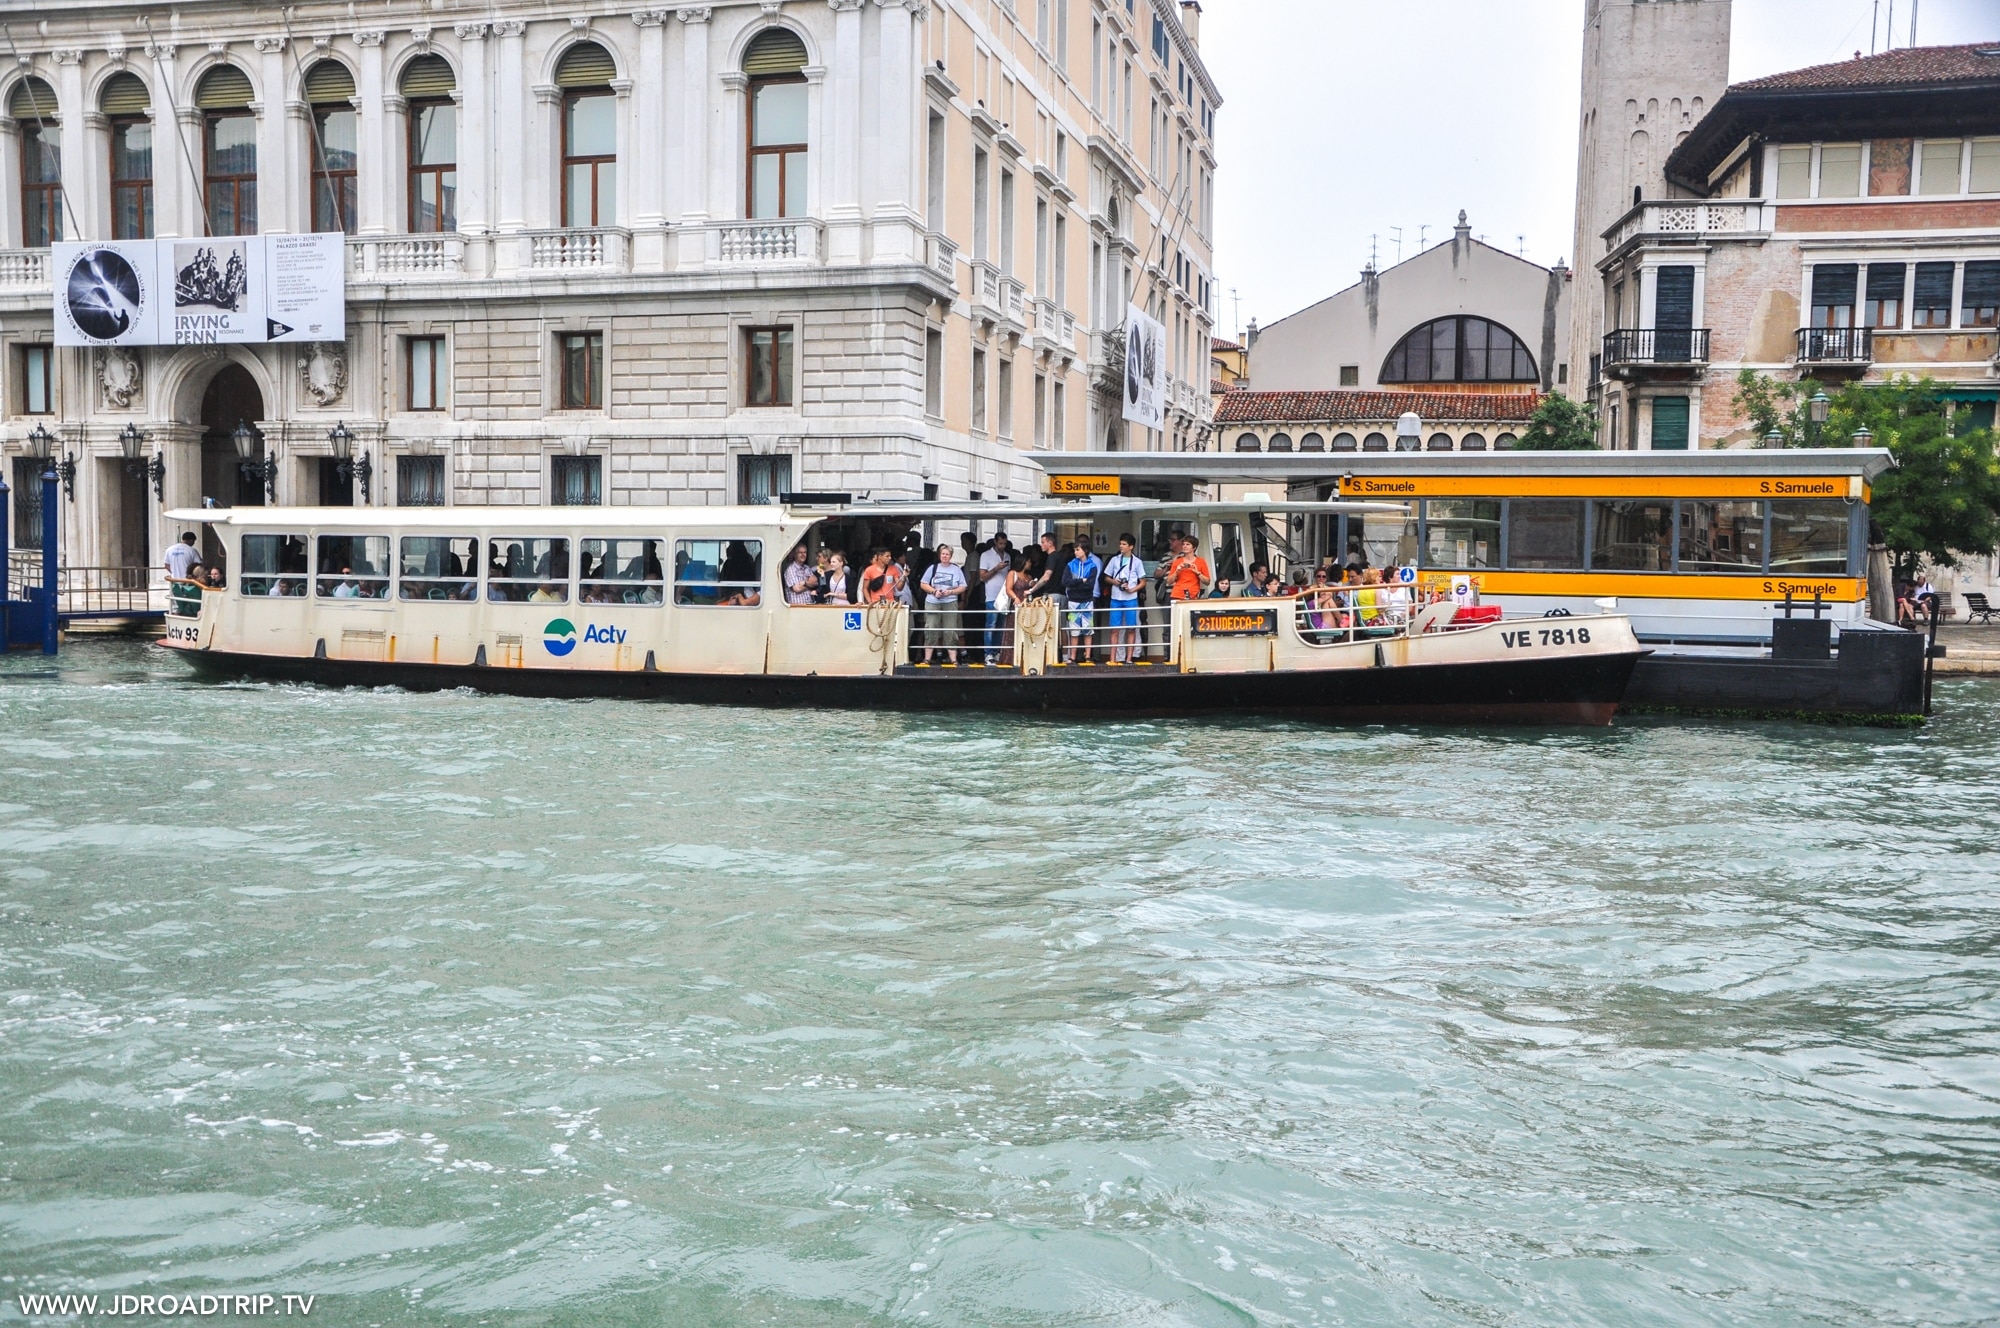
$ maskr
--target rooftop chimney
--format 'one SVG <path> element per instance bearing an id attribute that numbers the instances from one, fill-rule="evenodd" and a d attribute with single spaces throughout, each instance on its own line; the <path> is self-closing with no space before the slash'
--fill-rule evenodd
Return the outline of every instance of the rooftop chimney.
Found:
<path id="1" fill-rule="evenodd" d="M 1181 0 L 1180 7 L 1181 24 L 1189 39 L 1198 49 L 1200 42 L 1200 18 L 1202 11 L 1199 0 Z"/>

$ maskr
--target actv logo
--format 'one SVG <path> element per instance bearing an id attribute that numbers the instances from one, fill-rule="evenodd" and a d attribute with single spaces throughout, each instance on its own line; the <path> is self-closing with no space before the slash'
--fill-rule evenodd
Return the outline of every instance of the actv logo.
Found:
<path id="1" fill-rule="evenodd" d="M 558 657 L 568 656 L 580 642 L 575 627 L 570 621 L 558 618 L 545 625 L 543 641 L 545 649 L 552 655 Z M 628 629 L 587 624 L 580 639 L 585 644 L 623 644 L 627 638 Z"/>

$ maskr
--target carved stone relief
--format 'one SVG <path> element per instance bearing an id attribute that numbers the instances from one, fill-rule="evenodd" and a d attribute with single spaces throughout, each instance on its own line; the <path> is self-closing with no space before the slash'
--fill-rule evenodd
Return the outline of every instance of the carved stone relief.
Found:
<path id="1" fill-rule="evenodd" d="M 301 386 L 317 405 L 324 407 L 340 401 L 345 393 L 348 377 L 346 349 L 343 343 L 322 343 L 311 343 L 298 359 Z"/>
<path id="2" fill-rule="evenodd" d="M 128 346 L 112 346 L 99 349 L 95 356 L 96 374 L 105 405 L 110 408 L 123 409 L 131 407 L 139 398 L 143 384 L 142 361 L 138 350 Z"/>

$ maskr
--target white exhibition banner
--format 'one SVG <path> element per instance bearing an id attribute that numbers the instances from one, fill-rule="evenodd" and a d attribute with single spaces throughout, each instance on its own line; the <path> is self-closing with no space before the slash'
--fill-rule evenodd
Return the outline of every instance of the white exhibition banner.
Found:
<path id="1" fill-rule="evenodd" d="M 1152 429 L 1164 427 L 1166 389 L 1165 326 L 1135 306 L 1128 304 L 1125 332 L 1125 366 L 1122 416 L 1124 420 Z"/>
<path id="2" fill-rule="evenodd" d="M 153 345 L 337 341 L 345 339 L 344 273 L 345 241 L 341 234 L 316 233 L 59 244 L 53 246 L 56 344 L 88 346 L 119 344 Z"/>

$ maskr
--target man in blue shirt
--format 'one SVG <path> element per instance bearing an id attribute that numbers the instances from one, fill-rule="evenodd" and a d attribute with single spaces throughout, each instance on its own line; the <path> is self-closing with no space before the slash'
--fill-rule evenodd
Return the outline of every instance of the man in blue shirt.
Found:
<path id="1" fill-rule="evenodd" d="M 1102 562 L 1092 553 L 1088 539 L 1078 538 L 1073 545 L 1074 556 L 1063 568 L 1062 582 L 1070 640 L 1064 662 L 1071 664 L 1079 663 L 1079 652 L 1087 663 L 1094 633 L 1093 622 L 1099 581 L 1103 568 Z"/>

